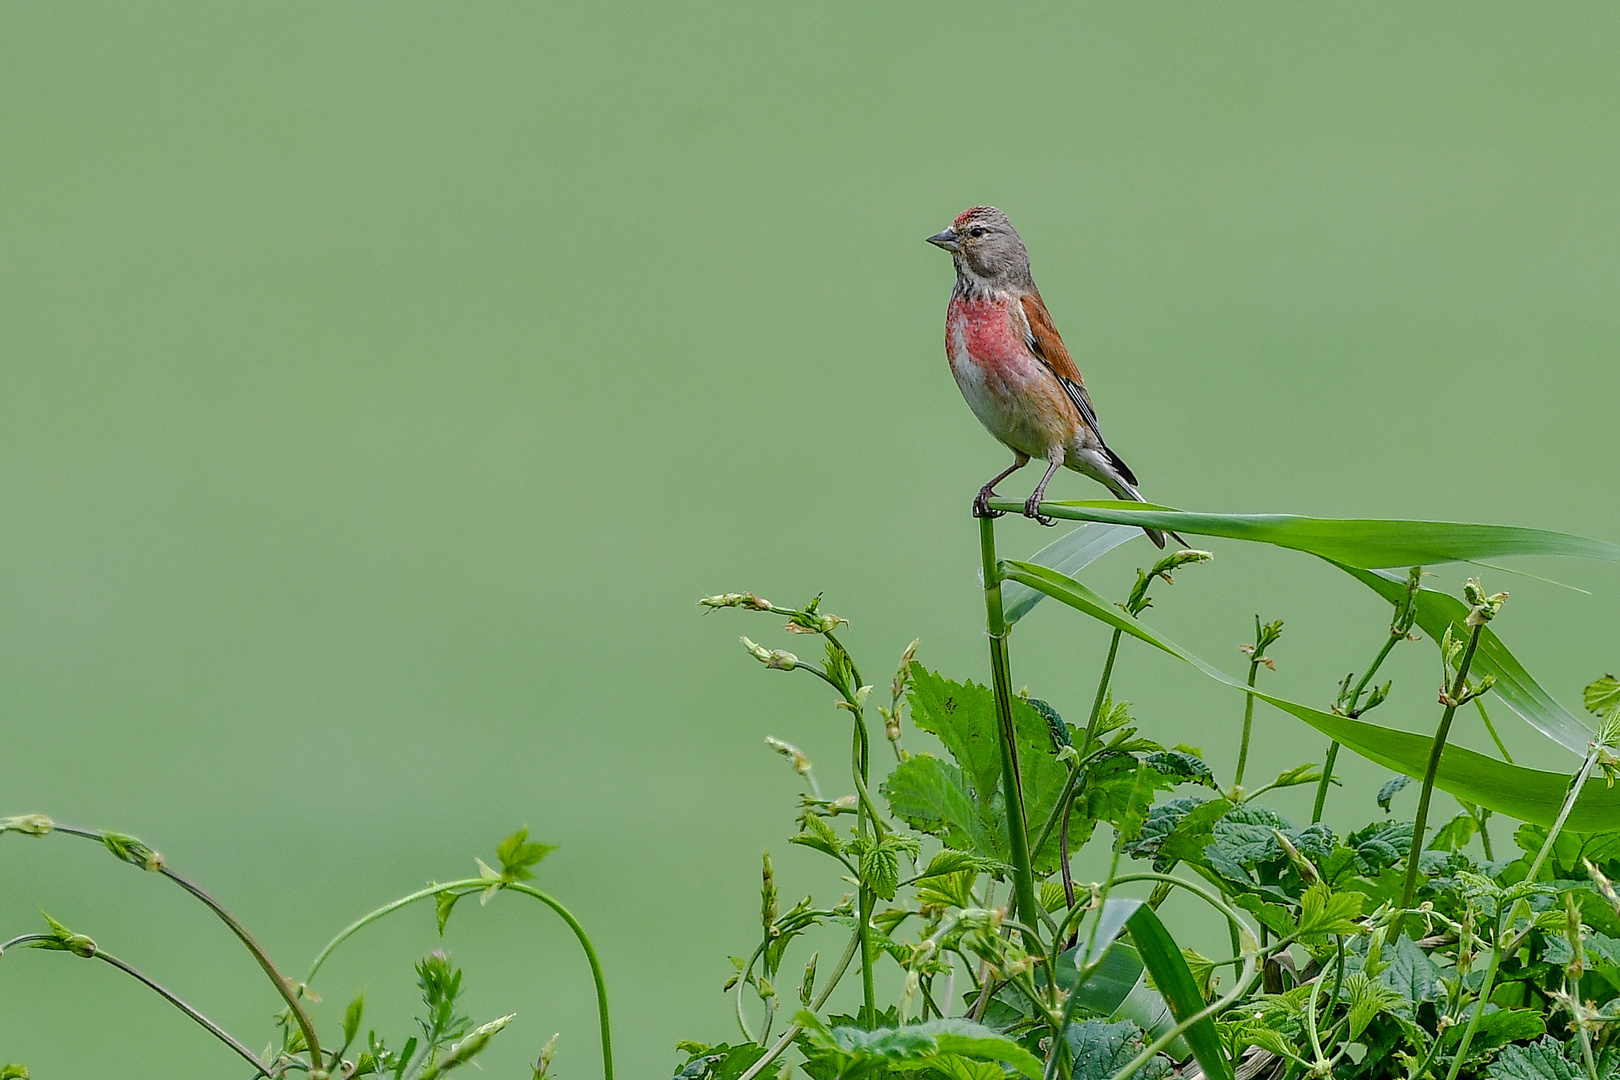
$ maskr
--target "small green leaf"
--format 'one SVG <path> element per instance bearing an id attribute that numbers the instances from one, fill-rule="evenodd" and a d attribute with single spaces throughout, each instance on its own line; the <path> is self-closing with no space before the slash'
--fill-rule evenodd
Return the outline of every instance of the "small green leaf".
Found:
<path id="1" fill-rule="evenodd" d="M 462 895 L 467 894 L 446 890 L 435 894 L 435 898 L 438 933 L 442 937 L 453 908 Z"/>
<path id="2" fill-rule="evenodd" d="M 1620 712 L 1620 681 L 1611 675 L 1605 675 L 1586 687 L 1584 693 L 1584 703 L 1586 708 L 1594 714 L 1607 720 Z"/>
<path id="3" fill-rule="evenodd" d="M 1408 785 L 1412 778 L 1404 775 L 1398 775 L 1391 778 L 1380 787 L 1376 799 L 1377 803 L 1387 814 L 1391 812 L 1391 802 L 1394 796 Z"/>
<path id="4" fill-rule="evenodd" d="M 345 1046 L 353 1042 L 359 1030 L 364 1010 L 364 993 L 360 993 L 347 1007 L 342 1024 Z"/>
<path id="5" fill-rule="evenodd" d="M 17 1064 L 0 1065 L 0 1080 L 29 1080 L 29 1071 L 26 1066 Z"/>
<path id="6" fill-rule="evenodd" d="M 496 850 L 497 859 L 501 866 L 501 877 L 509 883 L 533 878 L 532 867 L 536 865 L 548 854 L 556 849 L 555 845 L 527 842 L 528 830 L 525 826 L 501 841 Z"/>
<path id="7" fill-rule="evenodd" d="M 1465 811 L 1458 814 L 1439 828 L 1428 846 L 1429 850 L 1460 851 L 1469 843 L 1477 829 L 1477 821 Z"/>

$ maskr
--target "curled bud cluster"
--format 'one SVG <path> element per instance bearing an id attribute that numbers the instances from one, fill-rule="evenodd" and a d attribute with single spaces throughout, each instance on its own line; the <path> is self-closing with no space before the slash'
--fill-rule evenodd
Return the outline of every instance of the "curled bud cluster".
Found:
<path id="1" fill-rule="evenodd" d="M 1468 579 L 1464 588 L 1464 596 L 1471 609 L 1465 623 L 1470 627 L 1481 626 L 1495 618 L 1510 595 L 1505 591 L 1489 595 L 1485 595 L 1478 577 Z"/>

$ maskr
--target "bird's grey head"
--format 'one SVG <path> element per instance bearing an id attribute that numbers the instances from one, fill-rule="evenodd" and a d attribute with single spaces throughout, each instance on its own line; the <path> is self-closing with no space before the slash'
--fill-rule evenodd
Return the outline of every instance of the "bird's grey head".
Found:
<path id="1" fill-rule="evenodd" d="M 990 286 L 1011 287 L 1028 285 L 1031 279 L 1028 253 L 1019 235 L 1003 211 L 991 206 L 975 206 L 961 213 L 947 230 L 927 238 L 929 242 L 952 253 L 959 275 L 967 274 Z"/>

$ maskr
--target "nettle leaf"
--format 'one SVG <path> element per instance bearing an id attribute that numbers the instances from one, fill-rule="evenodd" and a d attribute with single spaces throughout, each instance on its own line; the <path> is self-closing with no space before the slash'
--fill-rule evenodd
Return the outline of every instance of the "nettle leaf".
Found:
<path id="1" fill-rule="evenodd" d="M 1461 812 L 1438 829 L 1428 846 L 1428 850 L 1461 851 L 1470 841 L 1478 828 L 1474 818 L 1465 812 Z"/>
<path id="2" fill-rule="evenodd" d="M 1143 759 L 1146 764 L 1167 779 L 1178 783 L 1193 783 L 1213 788 L 1218 786 L 1208 765 L 1197 756 L 1189 752 L 1178 750 L 1161 750 L 1146 754 Z"/>
<path id="3" fill-rule="evenodd" d="M 1409 937 L 1401 936 L 1391 945 L 1385 944 L 1385 957 L 1389 965 L 1379 975 L 1379 981 L 1400 995 L 1404 1003 L 1396 1012 L 1410 1019 L 1417 1005 L 1425 1002 L 1437 1000 L 1439 991 L 1439 970 L 1424 952 Z"/>
<path id="4" fill-rule="evenodd" d="M 1357 971 L 1345 977 L 1343 995 L 1349 1004 L 1348 1022 L 1350 1039 L 1357 1040 L 1371 1021 L 1379 1014 L 1392 1011 L 1399 1007 L 1405 1000 L 1396 990 L 1375 981 L 1363 971 Z"/>
<path id="5" fill-rule="evenodd" d="M 1409 849 L 1414 823 L 1409 821 L 1394 821 L 1374 824 L 1352 833 L 1345 838 L 1347 846 L 1354 850 L 1362 873 L 1375 874 L 1385 867 L 1393 865 L 1404 858 Z"/>
<path id="6" fill-rule="evenodd" d="M 1331 934 L 1356 934 L 1360 929 L 1358 922 L 1366 896 L 1357 892 L 1333 893 L 1324 883 L 1318 882 L 1306 889 L 1302 896 L 1298 930 L 1306 944 L 1319 943 Z"/>
<path id="7" fill-rule="evenodd" d="M 1539 1010 L 1525 1009 L 1503 1009 L 1489 1003 L 1481 1017 L 1469 1049 L 1469 1057 L 1474 1060 L 1506 1044 L 1538 1038 L 1546 1033 L 1545 1017 Z M 1476 1005 L 1465 1008 L 1456 1025 L 1446 1030 L 1446 1047 L 1454 1051 Z"/>
<path id="8" fill-rule="evenodd" d="M 948 801 L 931 815 L 935 829 L 913 823 L 913 827 L 946 837 L 953 847 L 965 848 L 1005 863 L 1011 858 L 1002 838 L 1006 834 L 997 715 L 992 690 L 980 684 L 949 681 L 917 664 L 910 696 L 914 724 L 938 737 L 954 759 L 963 782 L 951 785 L 967 793 L 974 809 L 970 816 L 955 792 L 943 793 Z M 1018 698 L 1012 704 L 1020 784 L 1028 826 L 1036 830 L 1051 815 L 1070 773 L 1057 759 L 1052 720 L 1029 700 Z M 1035 871 L 1043 876 L 1057 870 L 1060 829 L 1055 829 L 1041 851 L 1031 853 Z M 1092 823 L 1077 801 L 1069 823 L 1071 850 L 1090 838 Z M 915 791 L 915 778 L 902 778 L 899 787 Z M 903 763 L 882 787 L 887 795 L 894 778 L 909 762 Z M 944 823 L 950 831 L 941 834 L 936 826 Z"/>
<path id="9" fill-rule="evenodd" d="M 962 769 L 955 764 L 920 752 L 897 765 L 880 787 L 894 815 L 917 830 L 944 838 L 949 845 L 1005 864 L 1011 853 L 1004 851 L 1005 817 L 998 794 L 987 804 L 976 797 Z"/>
<path id="10" fill-rule="evenodd" d="M 1262 925 L 1280 936 L 1286 936 L 1295 930 L 1295 920 L 1293 914 L 1287 907 L 1268 901 L 1263 897 L 1255 893 L 1244 893 L 1234 898 L 1234 903 L 1239 907 L 1251 912 Z"/>
<path id="11" fill-rule="evenodd" d="M 548 854 L 556 849 L 555 845 L 527 842 L 528 830 L 525 826 L 501 841 L 496 850 L 497 861 L 501 864 L 501 877 L 507 881 L 519 881 L 534 877 L 531 868 L 536 865 Z"/>
<path id="12" fill-rule="evenodd" d="M 1524 1046 L 1507 1046 L 1488 1068 L 1486 1075 L 1490 1080 L 1578 1080 L 1585 1075 L 1583 1068 L 1565 1057 L 1561 1045 L 1549 1036 L 1544 1036 L 1536 1043 Z"/>
<path id="13" fill-rule="evenodd" d="M 868 1031 L 856 1026 L 829 1027 L 813 1014 L 802 1010 L 794 1020 L 803 1027 L 802 1048 L 813 1058 L 832 1059 L 840 1077 L 852 1077 L 887 1069 L 931 1065 L 949 1056 L 975 1061 L 1003 1062 L 1032 1080 L 1041 1080 L 1041 1062 L 1025 1048 L 996 1030 L 961 1018 L 938 1019 L 919 1024 Z"/>
<path id="14" fill-rule="evenodd" d="M 1141 1030 L 1136 1024 L 1126 1021 L 1111 1023 L 1098 1019 L 1089 1019 L 1081 1023 L 1071 1023 L 1063 1033 L 1070 1057 L 1072 1080 L 1108 1080 L 1139 1054 L 1145 1046 Z M 1156 1057 L 1134 1075 L 1155 1080 L 1171 1071 L 1171 1064 L 1162 1057 Z"/>
<path id="15" fill-rule="evenodd" d="M 1001 776 L 1000 754 L 997 738 L 998 725 L 993 697 L 989 689 L 976 683 L 959 683 L 945 679 L 919 665 L 914 665 L 912 687 L 909 695 L 913 723 L 920 729 L 935 735 L 951 754 L 973 793 L 986 803 L 998 793 Z M 1046 726 L 1044 719 L 1030 709 L 1040 722 L 1044 734 Z"/>
<path id="16" fill-rule="evenodd" d="M 1410 777 L 1403 775 L 1397 775 L 1386 781 L 1379 789 L 1376 799 L 1378 805 L 1384 810 L 1386 814 L 1391 812 L 1391 801 L 1395 795 L 1405 788 L 1411 781 Z"/>
<path id="17" fill-rule="evenodd" d="M 1293 827 L 1287 820 L 1265 807 L 1249 804 L 1243 804 L 1230 809 L 1212 828 L 1215 844 L 1226 857 L 1241 866 L 1249 867 L 1283 857 L 1284 853 L 1274 831 L 1291 832 Z"/>
<path id="18" fill-rule="evenodd" d="M 691 1046 L 692 1056 L 675 1075 L 675 1080 L 735 1080 L 764 1054 L 765 1048 L 757 1044 L 749 1043 L 739 1045 L 723 1044 L 701 1047 Z"/>

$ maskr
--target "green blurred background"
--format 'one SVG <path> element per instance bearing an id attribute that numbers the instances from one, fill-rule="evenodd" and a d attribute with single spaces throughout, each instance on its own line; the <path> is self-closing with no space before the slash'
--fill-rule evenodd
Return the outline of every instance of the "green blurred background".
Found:
<path id="1" fill-rule="evenodd" d="M 916 635 L 924 661 L 960 678 L 986 676 L 969 497 L 1006 459 L 961 403 L 940 350 L 949 261 L 921 240 L 978 201 L 1008 209 L 1117 447 L 1156 500 L 1191 508 L 1498 520 L 1617 539 L 1620 11 L 1611 5 L 777 5 L 9 4 L 0 8 L 0 809 L 135 832 L 236 909 L 295 974 L 343 922 L 398 893 L 466 873 L 518 824 L 560 847 L 539 875 L 596 933 L 616 1002 L 621 1076 L 669 1076 L 676 1038 L 723 1039 L 736 1030 L 719 988 L 756 933 L 758 852 L 774 849 L 786 898 L 843 892 L 816 855 L 788 847 L 796 779 L 762 742 L 768 733 L 802 744 L 835 791 L 848 728 L 813 680 L 763 671 L 736 647 L 738 632 L 792 647 L 762 616 L 698 615 L 699 594 L 749 588 L 787 603 L 823 590 L 876 683 Z M 40 906 L 170 984 L 259 1047 L 276 1003 L 246 954 L 181 894 L 76 840 L 0 840 L 0 937 L 37 928 Z M 1273 688 L 1319 704 L 1379 645 L 1387 612 L 1311 558 L 1215 541 L 1216 563 L 1186 572 L 1150 618 L 1231 671 L 1255 614 L 1288 620 Z M 0 963 L 0 1055 L 48 1077 L 237 1075 L 239 1063 L 163 1003 L 103 966 L 22 952 Z M 520 1014 L 483 1059 L 487 1075 L 518 1077 L 553 1030 L 566 1080 L 598 1070 L 586 969 L 566 931 L 535 904 L 503 897 L 459 910 L 447 936 L 479 1017 Z M 1563 701 L 1619 660 L 1615 567 L 1526 563 L 1594 595 L 1488 572 L 1514 595 L 1501 632 Z M 1242 699 L 1170 661 L 1127 646 L 1119 680 L 1150 734 L 1202 746 L 1229 777 Z M 366 931 L 322 975 L 326 1023 L 364 986 L 378 1026 L 404 1033 L 415 995 L 409 963 L 438 942 L 426 908 Z M 1083 717 L 1104 635 L 1048 605 L 1014 635 L 1015 679 Z M 1383 722 L 1432 728 L 1437 667 L 1429 644 L 1399 651 Z M 1320 755 L 1319 736 L 1265 711 L 1255 740 L 1261 774 Z M 1371 814 L 1379 769 L 1353 761 L 1329 815 L 1340 826 Z M 1140 541 L 1106 558 L 1087 579 L 1119 595 L 1152 551 Z M 1561 769 L 1573 761 L 1497 710 L 1520 760 Z M 1010 519 L 1003 543 L 1027 553 L 1053 534 Z M 1100 489 L 1065 474 L 1057 497 L 1098 497 Z"/>

